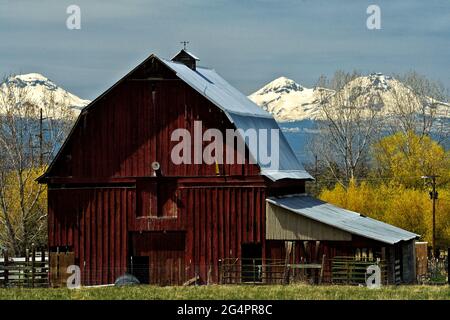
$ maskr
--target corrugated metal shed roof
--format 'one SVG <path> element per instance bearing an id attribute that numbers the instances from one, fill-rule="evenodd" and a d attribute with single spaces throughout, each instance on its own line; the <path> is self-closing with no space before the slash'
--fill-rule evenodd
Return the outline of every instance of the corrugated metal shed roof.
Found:
<path id="1" fill-rule="evenodd" d="M 218 107 L 223 110 L 232 123 L 239 129 L 246 130 L 251 128 L 256 129 L 279 129 L 279 164 L 278 168 L 274 168 L 265 163 L 257 162 L 261 168 L 261 173 L 274 181 L 287 178 L 294 179 L 313 179 L 311 175 L 306 171 L 296 157 L 272 115 L 255 104 L 239 91 L 232 86 L 212 69 L 198 67 L 193 70 L 181 63 L 160 59 L 164 64 L 175 72 L 177 76 L 202 95 Z M 250 153 L 254 159 L 260 159 L 257 155 L 257 150 L 249 147 Z M 270 144 L 266 149 L 273 150 Z"/>
<path id="2" fill-rule="evenodd" d="M 419 235 L 371 218 L 362 215 L 358 213 L 335 206 L 331 204 L 306 195 L 291 195 L 282 197 L 272 197 L 265 200 L 273 204 L 303 216 L 348 232 L 352 234 L 390 244 L 394 244 L 398 242 L 410 240 L 418 237 Z"/>

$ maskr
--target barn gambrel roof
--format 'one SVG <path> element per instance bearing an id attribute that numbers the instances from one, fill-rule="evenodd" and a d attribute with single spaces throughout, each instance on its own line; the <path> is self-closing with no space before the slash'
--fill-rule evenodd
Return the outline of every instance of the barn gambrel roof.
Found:
<path id="1" fill-rule="evenodd" d="M 313 180 L 313 178 L 304 168 L 295 155 L 272 115 L 259 107 L 238 90 L 231 85 L 218 74 L 214 69 L 198 67 L 194 70 L 180 62 L 176 62 L 160 58 L 152 54 L 115 84 L 101 95 L 84 108 L 68 137 L 44 175 L 37 180 L 45 178 L 58 158 L 67 141 L 70 139 L 74 129 L 77 126 L 82 114 L 94 105 L 99 100 L 119 84 L 140 67 L 152 59 L 156 59 L 171 70 L 184 82 L 203 96 L 223 111 L 236 128 L 245 131 L 250 128 L 257 129 L 279 129 L 279 167 L 274 169 L 263 163 L 259 162 L 259 157 L 255 154 L 255 150 L 249 147 L 245 138 L 242 139 L 246 141 L 250 154 L 253 158 L 258 160 L 258 164 L 261 170 L 261 174 L 267 177 L 273 181 L 284 179 L 290 179 Z M 273 150 L 274 146 L 269 145 L 267 150 Z"/>

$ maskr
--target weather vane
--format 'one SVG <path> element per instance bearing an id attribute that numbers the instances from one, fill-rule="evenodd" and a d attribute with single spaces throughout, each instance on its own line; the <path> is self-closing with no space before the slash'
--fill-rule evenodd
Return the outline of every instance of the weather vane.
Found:
<path id="1" fill-rule="evenodd" d="M 189 41 L 182 41 L 179 43 L 183 44 L 183 50 L 187 50 L 186 49 L 187 44 L 189 44 Z"/>

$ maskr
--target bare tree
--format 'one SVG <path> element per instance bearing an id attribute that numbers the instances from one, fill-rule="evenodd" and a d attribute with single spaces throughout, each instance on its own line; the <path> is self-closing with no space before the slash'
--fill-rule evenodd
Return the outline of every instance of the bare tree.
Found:
<path id="1" fill-rule="evenodd" d="M 318 86 L 330 88 L 334 91 L 323 90 L 319 100 L 319 106 L 322 117 L 318 123 L 320 132 L 315 139 L 314 146 L 315 152 L 336 181 L 346 187 L 351 179 L 359 177 L 367 171 L 369 150 L 371 144 L 379 135 L 382 126 L 380 114 L 382 107 L 382 102 L 380 97 L 377 93 L 367 94 L 362 87 L 354 83 L 350 87 L 349 83 L 355 81 L 361 77 L 358 73 L 346 73 L 339 70 L 330 81 L 323 77 L 319 81 Z"/>
<path id="2" fill-rule="evenodd" d="M 56 101 L 54 93 L 50 92 L 40 101 L 36 101 L 29 89 L 21 86 L 14 82 L 14 77 L 10 76 L 5 79 L 0 87 L 0 243 L 11 250 L 13 254 L 20 254 L 32 243 L 45 243 L 46 229 L 46 204 L 45 197 L 46 187 L 36 183 L 35 179 L 44 172 L 45 167 L 62 143 L 73 122 L 74 114 L 64 102 Z"/>
<path id="3" fill-rule="evenodd" d="M 400 131 L 406 133 L 413 132 L 421 136 L 430 135 L 440 143 L 445 142 L 450 136 L 449 122 L 450 114 L 449 94 L 447 89 L 441 84 L 433 81 L 415 72 L 409 72 L 403 75 L 396 75 L 394 84 L 385 98 L 386 105 L 389 106 L 390 118 L 388 125 L 392 133 Z"/>

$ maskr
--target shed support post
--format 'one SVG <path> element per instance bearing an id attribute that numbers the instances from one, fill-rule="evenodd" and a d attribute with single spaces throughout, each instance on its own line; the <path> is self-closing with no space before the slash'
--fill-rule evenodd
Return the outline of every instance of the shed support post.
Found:
<path id="1" fill-rule="evenodd" d="M 319 281 L 318 285 L 322 284 L 323 278 L 324 269 L 325 265 L 325 259 L 326 255 L 324 254 L 323 253 L 321 267 L 320 272 Z"/>
<path id="2" fill-rule="evenodd" d="M 400 245 L 402 260 L 402 279 L 404 283 L 413 283 L 416 279 L 416 264 L 415 245 L 415 241 L 411 239 L 411 241 L 404 243 Z"/>
<path id="3" fill-rule="evenodd" d="M 385 248 L 385 258 L 387 270 L 387 278 L 388 284 L 395 284 L 395 250 L 393 246 L 388 246 L 386 247 Z"/>

